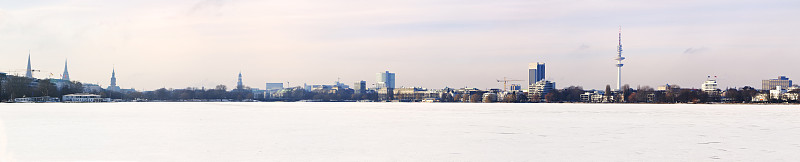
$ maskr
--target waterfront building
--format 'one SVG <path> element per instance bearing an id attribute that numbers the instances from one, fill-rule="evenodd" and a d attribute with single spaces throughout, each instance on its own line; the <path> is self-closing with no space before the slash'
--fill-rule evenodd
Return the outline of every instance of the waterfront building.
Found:
<path id="1" fill-rule="evenodd" d="M 425 88 L 416 87 L 404 88 L 395 88 L 393 91 L 394 98 L 402 100 L 413 101 L 420 101 L 426 98 L 439 98 L 440 96 L 440 92 L 434 91 L 429 90 Z"/>
<path id="2" fill-rule="evenodd" d="M 110 98 L 101 98 L 101 96 L 100 95 L 84 93 L 80 93 L 76 94 L 72 94 L 64 95 L 62 98 L 62 102 L 109 102 L 110 100 Z"/>
<path id="3" fill-rule="evenodd" d="M 555 82 L 552 82 L 547 80 L 544 80 L 537 82 L 533 85 L 529 87 L 529 90 L 528 97 L 531 98 L 531 101 L 539 101 L 543 99 L 544 99 L 545 95 L 555 88 Z M 538 98 L 534 97 L 538 96 Z"/>
<path id="4" fill-rule="evenodd" d="M 529 81 L 528 85 L 529 87 L 540 81 L 545 79 L 545 63 L 541 63 L 537 62 L 538 63 L 529 63 L 529 76 L 528 81 Z"/>
<path id="5" fill-rule="evenodd" d="M 791 87 L 792 85 L 792 81 L 788 78 L 785 76 L 780 76 L 776 79 L 772 79 L 762 80 L 762 90 L 772 90 L 779 86 L 785 88 Z"/>
<path id="6" fill-rule="evenodd" d="M 607 98 L 604 91 L 596 90 L 589 90 L 580 95 L 581 99 L 582 102 L 599 103 L 603 102 L 607 102 Z"/>
<path id="7" fill-rule="evenodd" d="M 701 90 L 707 94 L 710 100 L 711 101 L 719 101 L 721 97 L 721 91 L 718 87 L 716 76 L 715 75 L 713 80 L 709 75 L 707 79 L 701 86 Z"/>

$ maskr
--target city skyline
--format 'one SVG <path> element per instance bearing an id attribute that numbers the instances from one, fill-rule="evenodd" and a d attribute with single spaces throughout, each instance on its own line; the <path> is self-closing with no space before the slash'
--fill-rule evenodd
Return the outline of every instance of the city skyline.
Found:
<path id="1" fill-rule="evenodd" d="M 420 1 L 397 2 L 385 1 L 367 2 L 362 6 L 352 6 L 356 1 L 318 2 L 323 4 L 296 2 L 206 1 L 174 1 L 151 6 L 153 2 L 121 2 L 81 1 L 57 3 L 31 2 L 3 2 L 0 8 L 0 32 L 6 35 L 0 41 L 8 47 L 1 49 L 0 72 L 24 69 L 29 49 L 36 78 L 52 72 L 57 79 L 64 59 L 69 59 L 70 80 L 109 85 L 108 68 L 121 67 L 120 87 L 150 90 L 159 88 L 212 87 L 219 84 L 235 87 L 237 70 L 247 74 L 243 85 L 260 88 L 267 82 L 286 83 L 290 86 L 333 83 L 339 77 L 344 84 L 364 80 L 370 84 L 376 72 L 388 70 L 401 75 L 396 87 L 420 86 L 430 88 L 454 87 L 503 88 L 494 80 L 506 77 L 516 79 L 528 78 L 524 68 L 530 62 L 546 62 L 548 66 L 547 80 L 558 82 L 559 88 L 577 84 L 587 89 L 601 89 L 607 85 L 616 86 L 614 58 L 617 30 L 619 24 L 626 27 L 626 58 L 623 84 L 654 86 L 667 84 L 698 88 L 708 75 L 719 76 L 719 88 L 749 86 L 758 88 L 762 80 L 778 76 L 797 77 L 797 72 L 789 68 L 798 57 L 800 32 L 792 30 L 800 25 L 800 20 L 782 17 L 799 13 L 797 2 L 759 1 L 595 2 L 577 4 L 573 2 L 535 2 L 513 1 L 478 2 Z"/>

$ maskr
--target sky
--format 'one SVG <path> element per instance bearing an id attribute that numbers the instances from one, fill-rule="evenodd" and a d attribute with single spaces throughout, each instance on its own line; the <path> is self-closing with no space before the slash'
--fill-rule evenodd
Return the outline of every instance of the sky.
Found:
<path id="1" fill-rule="evenodd" d="M 68 59 L 70 79 L 105 86 L 109 85 L 112 68 L 116 69 L 117 82 L 120 87 L 141 90 L 152 90 L 160 88 L 213 87 L 220 84 L 235 88 L 237 76 L 241 70 L 245 86 L 264 89 L 266 82 L 281 82 L 290 86 L 309 84 L 332 84 L 338 80 L 347 84 L 362 80 L 374 85 L 377 73 L 387 70 L 396 73 L 397 87 L 421 87 L 437 89 L 447 87 L 503 88 L 496 80 L 504 77 L 525 80 L 529 62 L 546 62 L 546 79 L 554 81 L 559 88 L 575 85 L 590 89 L 600 89 L 616 83 L 616 50 L 619 29 L 621 25 L 624 62 L 622 83 L 633 86 L 657 86 L 666 84 L 698 88 L 708 76 L 718 76 L 720 88 L 750 86 L 760 88 L 760 80 L 784 76 L 800 79 L 797 62 L 800 58 L 800 1 L 676 0 L 672 1 L 536 0 L 394 0 L 294 0 L 290 1 L 266 0 L 181 0 L 167 1 L 145 0 L 134 1 L 66 0 L 16 1 L 0 0 L 0 71 L 23 76 L 29 50 L 33 68 L 41 70 L 33 75 L 38 78 L 59 77 Z"/>

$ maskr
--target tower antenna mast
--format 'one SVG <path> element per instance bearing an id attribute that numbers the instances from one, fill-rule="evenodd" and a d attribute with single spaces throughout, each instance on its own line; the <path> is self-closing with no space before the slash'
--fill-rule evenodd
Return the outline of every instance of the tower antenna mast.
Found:
<path id="1" fill-rule="evenodd" d="M 626 57 L 622 57 L 622 50 L 623 52 L 621 41 L 621 25 L 619 28 L 618 51 L 618 56 L 613 60 L 617 60 L 618 61 L 616 65 L 616 66 L 618 69 L 617 88 L 618 91 L 621 91 L 621 68 L 624 64 L 622 62 L 625 58 Z"/>

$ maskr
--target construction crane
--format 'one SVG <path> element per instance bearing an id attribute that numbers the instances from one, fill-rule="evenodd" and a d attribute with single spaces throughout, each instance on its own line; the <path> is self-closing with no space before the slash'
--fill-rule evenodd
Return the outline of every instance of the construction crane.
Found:
<path id="1" fill-rule="evenodd" d="M 6 71 L 5 72 L 9 73 L 7 74 L 12 74 L 16 76 L 19 76 L 19 73 L 22 72 L 26 72 L 29 70 L 25 69 L 15 69 Z M 32 74 L 34 72 L 41 72 L 41 70 L 33 69 L 31 69 Z"/>
<path id="2" fill-rule="evenodd" d="M 508 82 L 521 81 L 525 81 L 523 80 L 518 80 L 512 79 L 505 77 L 501 80 L 498 79 L 497 82 L 503 82 L 504 86 L 504 89 L 502 90 L 507 91 L 507 84 Z"/>

